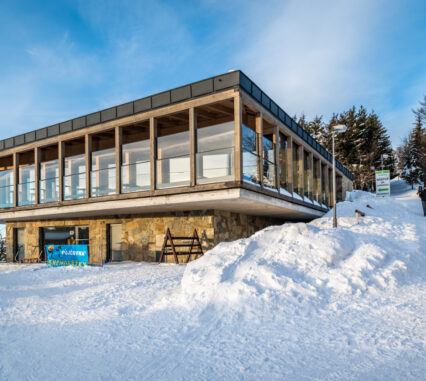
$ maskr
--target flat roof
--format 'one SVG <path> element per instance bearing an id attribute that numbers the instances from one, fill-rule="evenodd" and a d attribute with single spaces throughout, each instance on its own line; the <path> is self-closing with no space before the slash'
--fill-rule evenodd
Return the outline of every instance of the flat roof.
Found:
<path id="1" fill-rule="evenodd" d="M 247 93 L 260 104 L 268 110 L 327 160 L 332 164 L 332 155 L 266 94 L 247 76 L 240 69 L 179 87 L 116 106 L 85 115 L 76 118 L 5 139 L 0 141 L 0 153 L 5 150 L 48 138 L 109 121 L 159 108 L 173 104 L 207 95 L 231 88 L 239 87 Z M 336 159 L 336 167 L 350 179 L 353 180 L 353 174 Z"/>

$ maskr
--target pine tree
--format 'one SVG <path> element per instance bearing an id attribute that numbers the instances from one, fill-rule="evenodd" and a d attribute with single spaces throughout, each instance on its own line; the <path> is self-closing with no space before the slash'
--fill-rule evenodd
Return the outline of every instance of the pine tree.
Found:
<path id="1" fill-rule="evenodd" d="M 354 189 L 371 190 L 375 187 L 375 175 L 374 168 L 381 168 L 381 159 L 383 154 L 387 154 L 388 158 L 383 162 L 383 166 L 393 172 L 394 168 L 394 160 L 390 140 L 386 130 L 380 121 L 378 116 L 373 111 L 369 114 L 362 105 L 358 110 L 354 107 L 339 115 L 334 114 L 326 128 L 326 146 L 329 151 L 331 148 L 331 132 L 332 126 L 339 124 L 343 124 L 347 126 L 346 132 L 335 136 L 336 148 L 336 158 L 351 170 L 354 175 Z"/>
<path id="2" fill-rule="evenodd" d="M 412 111 L 414 112 L 415 118 L 414 127 L 410 133 L 408 138 L 404 140 L 402 145 L 397 152 L 399 153 L 399 161 L 402 168 L 401 175 L 413 188 L 416 183 L 426 183 L 426 133 L 423 127 L 424 123 L 426 123 L 426 95 L 423 101 L 420 101 L 420 107 Z"/>

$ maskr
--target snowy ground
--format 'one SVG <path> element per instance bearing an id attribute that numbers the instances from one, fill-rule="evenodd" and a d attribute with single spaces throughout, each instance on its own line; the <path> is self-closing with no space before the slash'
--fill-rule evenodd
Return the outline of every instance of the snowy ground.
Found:
<path id="1" fill-rule="evenodd" d="M 425 338 L 426 334 L 426 228 L 419 198 L 398 180 L 391 184 L 396 193 L 392 199 L 378 199 L 360 192 L 351 194 L 352 201 L 338 204 L 339 229 L 331 229 L 331 213 L 309 224 L 300 223 L 268 228 L 247 239 L 220 245 L 200 259 L 188 265 L 161 265 L 129 262 L 97 268 L 48 268 L 43 265 L 0 265 L 0 380 L 42 379 L 47 380 L 142 380 L 241 380 L 343 380 L 425 380 L 426 368 Z M 355 208 L 367 213 L 357 224 L 354 215 Z"/>

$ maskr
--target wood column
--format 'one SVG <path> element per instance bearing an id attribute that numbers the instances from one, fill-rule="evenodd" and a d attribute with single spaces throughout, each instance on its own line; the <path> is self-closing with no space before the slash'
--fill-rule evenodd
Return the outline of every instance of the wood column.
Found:
<path id="1" fill-rule="evenodd" d="M 275 170 L 275 185 L 279 193 L 280 191 L 280 159 L 280 142 L 279 127 L 275 125 L 274 130 L 274 141 L 275 145 L 274 150 Z"/>
<path id="2" fill-rule="evenodd" d="M 234 161 L 235 179 L 237 182 L 241 182 L 243 177 L 242 174 L 243 167 L 242 150 L 242 101 L 240 93 L 236 91 L 234 98 L 234 148 L 235 156 Z"/>
<path id="3" fill-rule="evenodd" d="M 258 172 L 261 188 L 263 188 L 263 113 L 259 112 L 256 116 L 255 123 L 256 127 L 257 143 L 257 153 L 259 157 Z"/>
<path id="4" fill-rule="evenodd" d="M 85 149 L 86 169 L 86 198 L 90 198 L 91 194 L 90 189 L 91 191 L 91 163 L 92 143 L 92 137 L 86 133 L 85 138 Z"/>
<path id="5" fill-rule="evenodd" d="M 34 175 L 35 181 L 35 198 L 34 202 L 36 205 L 40 203 L 40 153 L 40 149 L 41 148 L 38 147 L 34 148 L 34 165 L 35 177 Z"/>
<path id="6" fill-rule="evenodd" d="M 287 163 L 287 189 L 292 195 L 294 191 L 293 166 L 293 140 L 291 136 L 288 136 L 287 141 L 287 150 L 286 155 Z"/>
<path id="7" fill-rule="evenodd" d="M 156 171 L 157 147 L 156 143 L 157 137 L 157 119 L 152 117 L 149 119 L 150 137 L 150 178 L 151 176 L 150 184 L 150 188 L 153 192 L 156 188 Z"/>
<path id="8" fill-rule="evenodd" d="M 317 199 L 318 203 L 322 204 L 322 180 L 323 182 L 322 175 L 322 166 L 321 161 L 318 157 L 317 162 L 318 171 L 317 186 Z"/>
<path id="9" fill-rule="evenodd" d="M 299 194 L 303 199 L 304 197 L 304 161 L 303 163 L 304 155 L 304 150 L 303 145 L 300 145 L 298 149 L 298 153 L 299 159 L 297 165 L 298 165 L 299 175 L 299 180 L 298 178 L 299 184 Z"/>
<path id="10" fill-rule="evenodd" d="M 61 141 L 59 142 L 58 143 L 58 162 L 59 192 L 59 201 L 63 201 L 64 197 L 63 183 L 64 173 L 64 146 L 65 142 Z"/>
<path id="11" fill-rule="evenodd" d="M 18 190 L 19 184 L 19 154 L 15 152 L 13 154 L 13 167 L 14 179 L 13 177 L 14 190 L 13 203 L 14 207 L 18 206 L 19 194 L 19 188 Z"/>
<path id="12" fill-rule="evenodd" d="M 115 129 L 115 154 L 116 176 L 116 194 L 120 194 L 121 192 L 121 182 L 122 184 L 121 178 L 122 180 L 121 171 L 121 164 L 122 160 L 121 156 L 122 146 L 122 129 L 120 126 L 116 126 Z"/>
<path id="13" fill-rule="evenodd" d="M 313 154 L 314 153 L 310 152 L 308 161 L 310 164 L 310 174 L 311 182 L 309 191 L 309 198 L 312 200 L 314 200 L 314 195 L 316 191 L 315 188 L 315 181 L 314 179 L 315 175 L 314 162 L 313 158 Z"/>
<path id="14" fill-rule="evenodd" d="M 196 159 L 197 145 L 196 147 L 197 141 L 197 120 L 196 111 L 194 107 L 189 107 L 189 130 L 190 152 L 190 186 L 196 186 Z"/>

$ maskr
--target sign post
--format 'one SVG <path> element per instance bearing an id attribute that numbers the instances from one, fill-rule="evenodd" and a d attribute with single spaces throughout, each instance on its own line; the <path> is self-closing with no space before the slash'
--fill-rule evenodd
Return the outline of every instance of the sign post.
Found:
<path id="1" fill-rule="evenodd" d="M 82 267 L 88 265 L 88 245 L 46 245 L 45 249 L 47 254 L 47 264 L 54 267 L 61 266 L 69 266 L 69 265 Z"/>
<path id="2" fill-rule="evenodd" d="M 376 188 L 376 195 L 379 196 L 390 196 L 390 171 L 388 170 L 381 170 L 375 172 Z"/>

